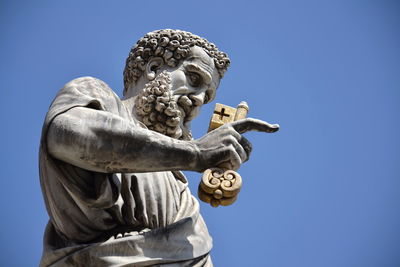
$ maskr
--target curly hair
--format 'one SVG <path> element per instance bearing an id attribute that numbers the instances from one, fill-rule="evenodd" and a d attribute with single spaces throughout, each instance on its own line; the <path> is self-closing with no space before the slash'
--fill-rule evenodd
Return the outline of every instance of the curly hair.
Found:
<path id="1" fill-rule="evenodd" d="M 167 65 L 171 67 L 177 66 L 180 61 L 188 56 L 190 48 L 194 46 L 198 46 L 204 49 L 204 51 L 213 59 L 221 79 L 231 63 L 226 53 L 219 51 L 217 47 L 212 43 L 203 38 L 186 31 L 167 29 L 163 30 L 159 30 L 148 33 L 133 46 L 126 61 L 126 65 L 123 73 L 124 75 L 124 82 L 125 92 L 131 84 L 135 84 L 144 71 L 149 60 L 155 56 L 162 57 Z"/>

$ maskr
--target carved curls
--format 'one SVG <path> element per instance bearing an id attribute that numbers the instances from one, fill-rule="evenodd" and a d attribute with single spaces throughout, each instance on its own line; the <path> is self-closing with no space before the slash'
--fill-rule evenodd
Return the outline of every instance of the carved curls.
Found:
<path id="1" fill-rule="evenodd" d="M 147 127 L 149 129 L 177 139 L 182 137 L 183 133 L 182 129 L 180 127 L 181 117 L 181 113 L 178 108 L 176 101 L 173 98 L 169 88 L 171 80 L 167 72 L 162 72 L 156 79 L 148 83 L 142 91 L 138 95 L 135 100 L 135 112 L 138 119 L 144 123 Z"/>
<path id="2" fill-rule="evenodd" d="M 230 64 L 230 60 L 226 53 L 219 51 L 216 46 L 205 39 L 186 31 L 166 29 L 164 30 L 159 30 L 148 33 L 133 46 L 126 61 L 126 65 L 124 71 L 124 86 L 126 91 L 130 84 L 134 84 L 139 78 L 145 70 L 145 68 L 147 63 L 153 56 L 162 57 L 167 65 L 174 68 L 180 61 L 188 56 L 190 47 L 197 46 L 201 47 L 213 59 L 221 78 L 222 78 Z"/>

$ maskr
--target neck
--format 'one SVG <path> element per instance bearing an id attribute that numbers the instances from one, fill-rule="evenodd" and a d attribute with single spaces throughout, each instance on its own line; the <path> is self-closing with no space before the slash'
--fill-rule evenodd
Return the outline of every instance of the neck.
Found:
<path id="1" fill-rule="evenodd" d="M 135 99 L 137 95 L 145 86 L 148 81 L 145 78 L 141 77 L 137 80 L 135 84 L 131 84 L 128 89 L 125 93 L 124 98 L 123 96 L 122 101 L 126 108 L 128 109 L 132 116 L 136 118 L 134 110 L 135 100 Z"/>
<path id="2" fill-rule="evenodd" d="M 122 100 L 123 105 L 126 107 L 129 112 L 131 116 L 136 118 L 134 110 L 133 111 L 134 105 L 135 97 L 131 97 L 127 98 L 124 97 Z"/>

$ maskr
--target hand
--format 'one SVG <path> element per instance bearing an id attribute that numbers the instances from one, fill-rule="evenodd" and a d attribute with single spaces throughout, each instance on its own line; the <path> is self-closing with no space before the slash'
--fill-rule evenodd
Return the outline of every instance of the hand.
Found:
<path id="1" fill-rule="evenodd" d="M 247 118 L 245 119 L 226 124 L 210 132 L 201 138 L 196 140 L 192 141 L 198 151 L 197 162 L 195 165 L 196 171 L 203 171 L 208 168 L 220 166 L 230 166 L 233 170 L 237 170 L 241 164 L 248 160 L 252 149 L 251 143 L 244 137 L 241 134 L 251 131 L 255 131 L 271 133 L 275 132 L 279 130 L 279 125 L 275 124 L 270 124 L 263 121 L 251 118 Z"/>

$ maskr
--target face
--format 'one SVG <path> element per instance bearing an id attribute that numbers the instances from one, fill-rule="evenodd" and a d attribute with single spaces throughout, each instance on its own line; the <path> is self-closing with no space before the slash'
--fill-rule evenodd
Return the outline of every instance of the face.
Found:
<path id="1" fill-rule="evenodd" d="M 220 78 L 217 70 L 212 59 L 200 47 L 192 47 L 190 53 L 186 59 L 181 61 L 178 66 L 172 68 L 165 65 L 157 69 L 157 74 L 154 80 L 146 81 L 143 89 L 136 95 L 135 102 L 135 111 L 136 117 L 146 125 L 148 129 L 156 131 L 174 138 L 187 140 L 191 140 L 190 122 L 199 112 L 202 105 L 214 99 Z"/>
<path id="2" fill-rule="evenodd" d="M 202 105 L 211 101 L 215 98 L 216 90 L 219 84 L 220 80 L 217 68 L 215 67 L 213 59 L 200 47 L 195 46 L 190 49 L 190 55 L 175 68 L 169 68 L 165 66 L 160 71 L 166 70 L 170 75 L 171 81 L 171 85 L 170 89 L 174 98 L 177 102 L 185 122 L 188 122 L 198 115 L 199 112 Z"/>

